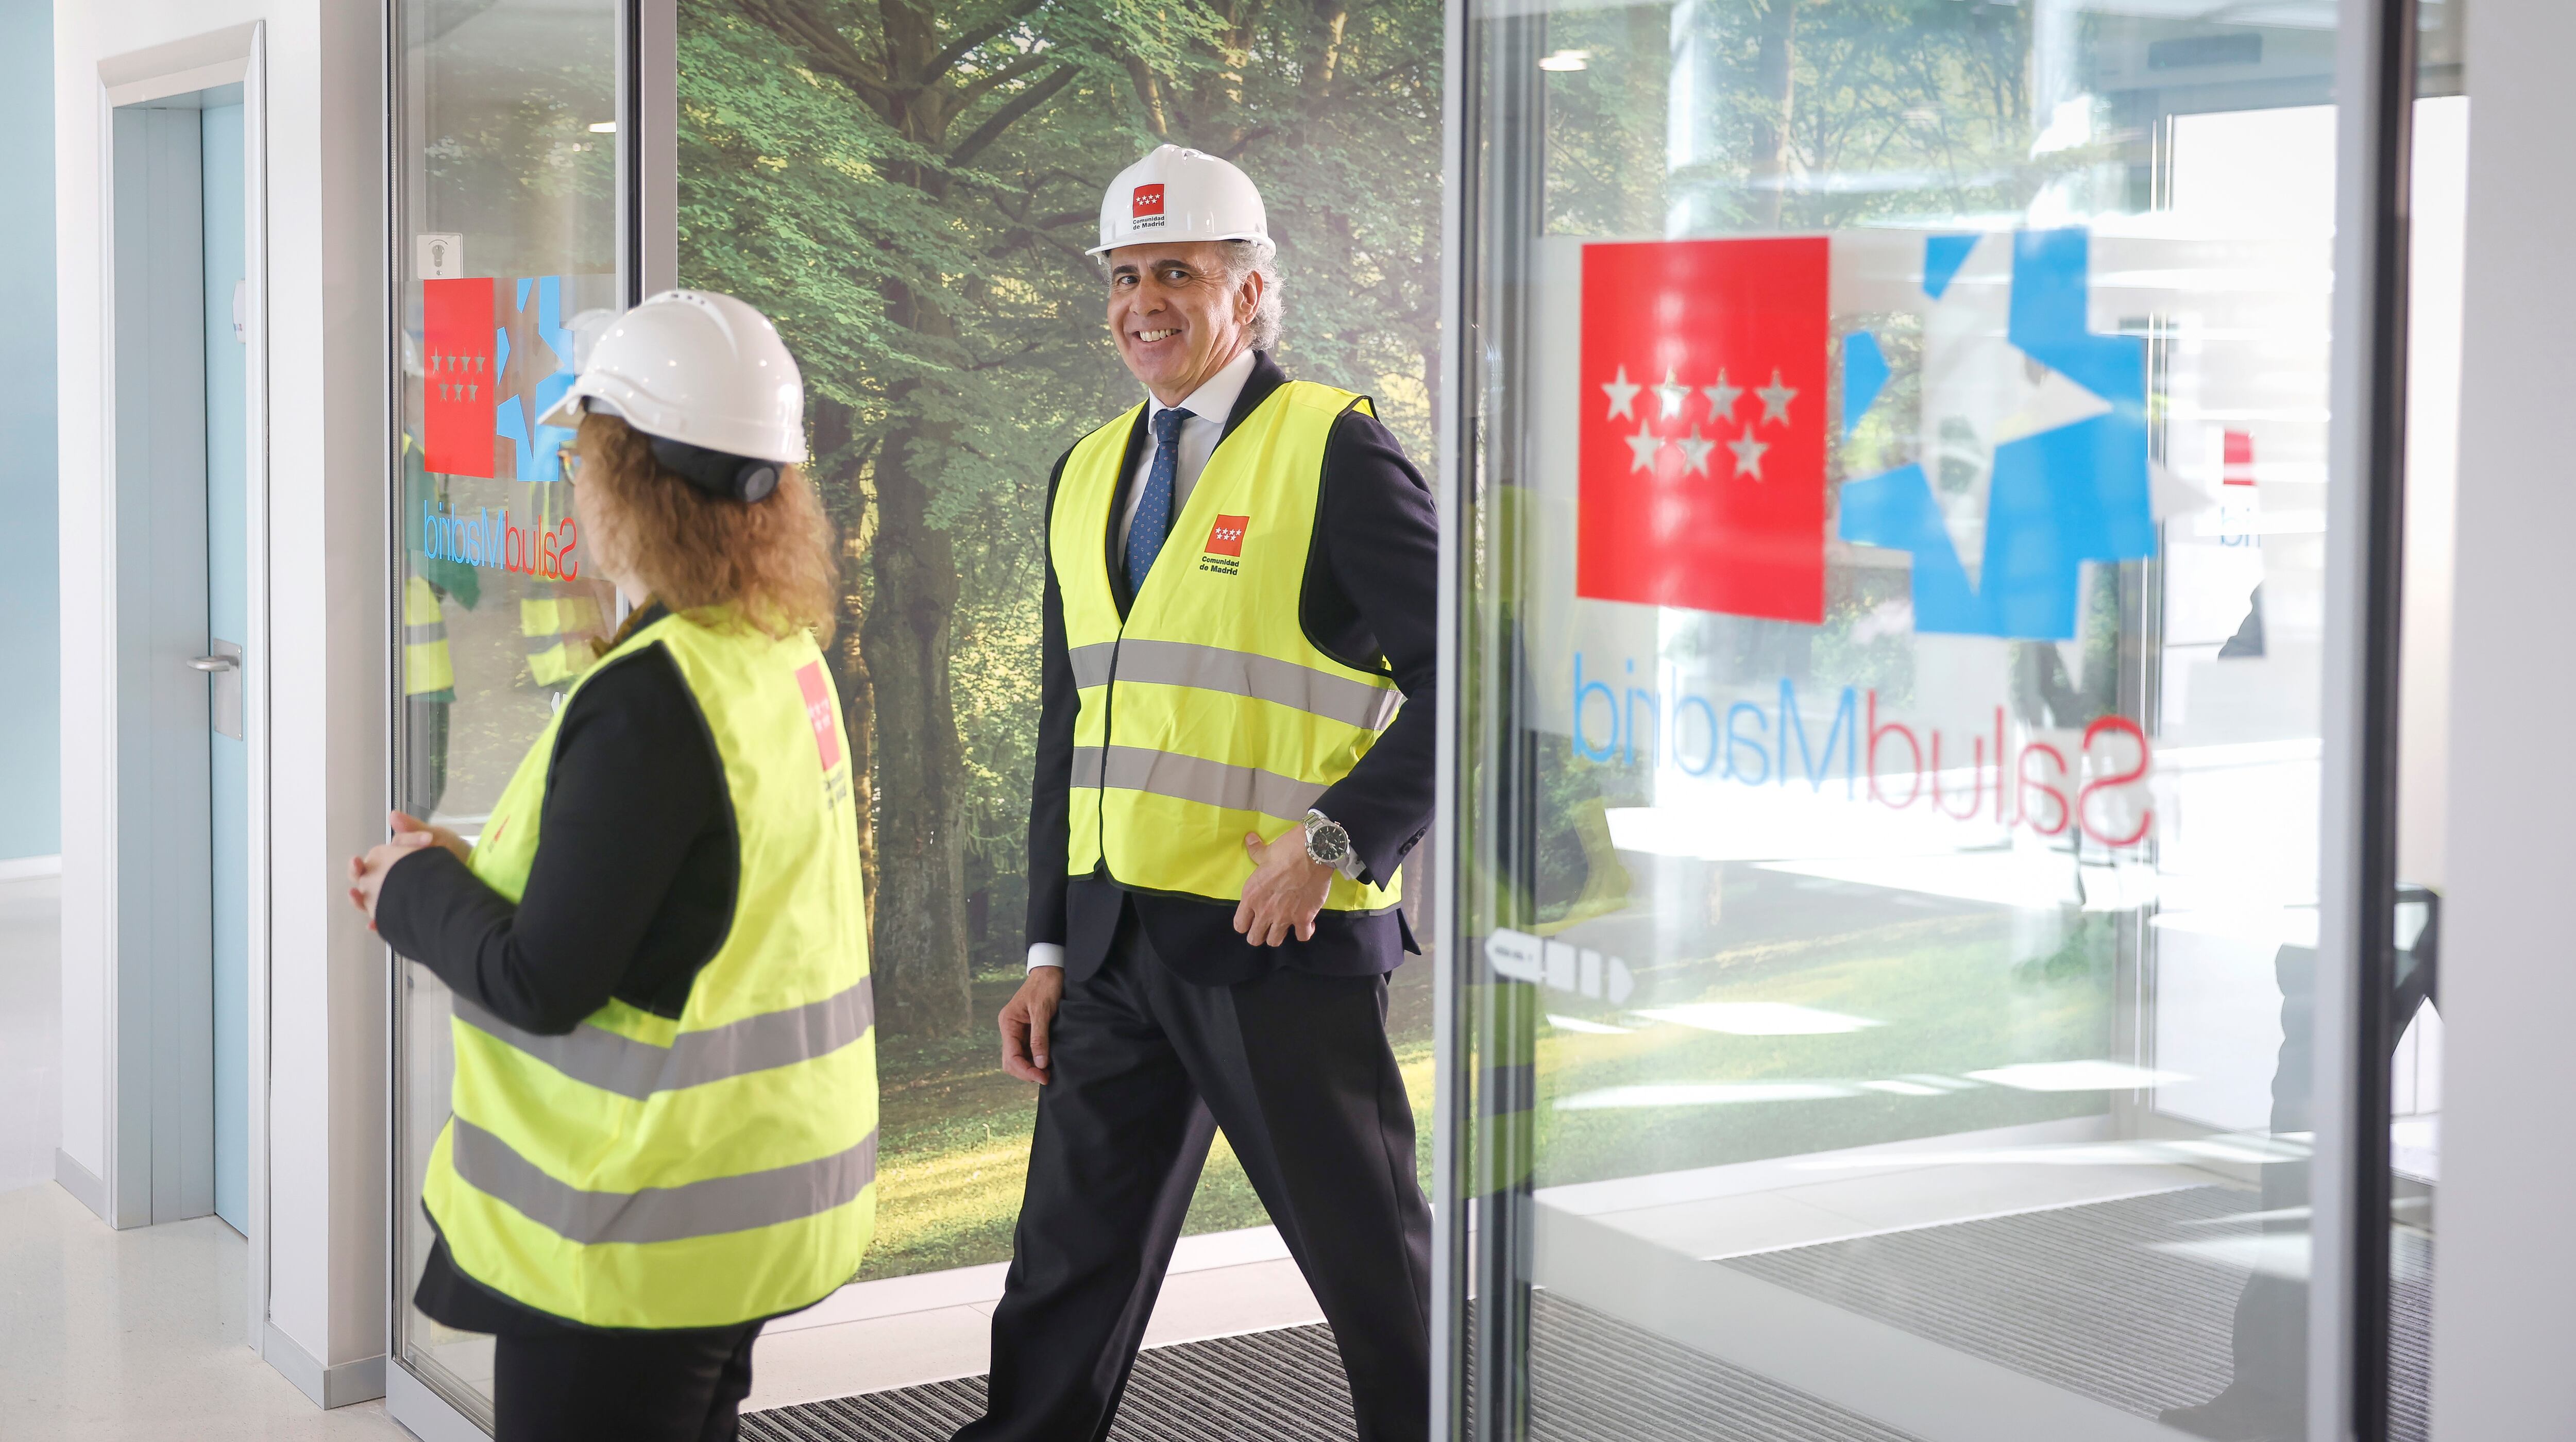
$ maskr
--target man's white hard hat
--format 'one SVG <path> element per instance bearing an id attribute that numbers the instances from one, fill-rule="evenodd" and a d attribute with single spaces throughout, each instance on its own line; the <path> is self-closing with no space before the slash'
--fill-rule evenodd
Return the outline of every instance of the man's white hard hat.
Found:
<path id="1" fill-rule="evenodd" d="M 585 410 L 601 409 L 620 416 L 638 432 L 729 455 L 790 464 L 805 460 L 801 373 L 771 322 L 754 307 L 732 296 L 707 291 L 671 290 L 654 295 L 617 318 L 597 339 L 573 384 L 539 424 L 575 429 Z"/>
<path id="2" fill-rule="evenodd" d="M 1101 204 L 1098 245 L 1087 253 L 1095 256 L 1124 245 L 1169 241 L 1268 240 L 1265 211 L 1256 187 L 1245 173 L 1226 159 L 1165 143 L 1123 171 L 1109 185 Z"/>

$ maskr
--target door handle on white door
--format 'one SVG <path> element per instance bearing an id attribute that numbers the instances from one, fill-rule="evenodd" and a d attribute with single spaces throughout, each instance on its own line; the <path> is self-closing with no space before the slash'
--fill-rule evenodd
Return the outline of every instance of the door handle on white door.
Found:
<path id="1" fill-rule="evenodd" d="M 239 644 L 219 637 L 209 637 L 210 653 L 190 659 L 186 664 L 209 677 L 210 723 L 218 735 L 237 740 L 242 738 L 243 697 L 242 650 Z"/>

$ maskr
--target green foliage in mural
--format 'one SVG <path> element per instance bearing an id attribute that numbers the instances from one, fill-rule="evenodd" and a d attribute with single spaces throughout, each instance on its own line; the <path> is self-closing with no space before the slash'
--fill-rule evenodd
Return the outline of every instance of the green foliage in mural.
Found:
<path id="1" fill-rule="evenodd" d="M 843 600 L 831 654 L 866 792 L 863 805 L 893 1173 L 913 1177 L 918 1206 L 894 1202 L 877 1270 L 910 1271 L 1006 1256 L 1027 1095 L 991 1067 L 990 1012 L 1020 968 L 1029 772 L 1036 728 L 1044 509 L 1053 463 L 1077 439 L 1141 399 L 1105 333 L 1105 285 L 1090 259 L 1101 192 L 1119 169 L 1166 140 L 1233 158 L 1261 185 L 1279 250 L 1288 325 L 1278 357 L 1293 373 L 1366 392 L 1427 470 L 1437 349 L 1440 25 L 1438 0 L 968 0 L 682 0 L 680 36 L 680 274 L 683 283 L 739 294 L 776 319 L 806 378 L 816 480 L 843 538 Z M 1212 1197 L 1245 1191 L 1223 1157 L 1211 1166 Z M 1241 1206 L 1215 1206 L 1207 1225 L 1241 1225 Z"/>
<path id="2" fill-rule="evenodd" d="M 1428 465 L 1437 306 L 1439 6 L 1429 1 L 1205 4 L 1166 0 L 983 0 L 965 5 L 837 0 L 684 0 L 681 30 L 681 271 L 684 282 L 738 294 L 772 314 L 804 368 L 812 407 L 815 473 L 845 539 L 845 601 L 832 653 L 871 791 L 869 848 L 881 1020 L 895 1034 L 944 1037 L 982 1028 L 968 1001 L 972 974 L 1008 969 L 1019 946 L 1026 786 L 1034 729 L 1044 501 L 1053 461 L 1076 439 L 1138 399 L 1103 328 L 1104 289 L 1089 259 L 1101 189 L 1120 168 L 1166 139 L 1234 158 L 1262 185 L 1280 250 L 1289 327 L 1279 358 L 1295 373 L 1373 393 L 1393 427 Z"/>

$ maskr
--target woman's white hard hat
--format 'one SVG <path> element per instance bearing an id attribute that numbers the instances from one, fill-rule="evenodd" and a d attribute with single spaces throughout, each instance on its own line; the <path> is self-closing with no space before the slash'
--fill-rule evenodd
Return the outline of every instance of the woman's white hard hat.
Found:
<path id="1" fill-rule="evenodd" d="M 1099 217 L 1099 244 L 1086 253 L 1096 256 L 1121 246 L 1157 242 L 1240 240 L 1268 240 L 1265 211 L 1256 187 L 1245 173 L 1226 159 L 1166 143 L 1121 172 L 1104 194 Z"/>
<path id="2" fill-rule="evenodd" d="M 672 290 L 653 295 L 616 319 L 598 339 L 571 387 L 539 423 L 573 429 L 586 409 L 608 410 L 645 434 L 735 456 L 792 464 L 805 460 L 801 373 L 771 322 L 754 307 L 734 297 L 707 291 Z"/>

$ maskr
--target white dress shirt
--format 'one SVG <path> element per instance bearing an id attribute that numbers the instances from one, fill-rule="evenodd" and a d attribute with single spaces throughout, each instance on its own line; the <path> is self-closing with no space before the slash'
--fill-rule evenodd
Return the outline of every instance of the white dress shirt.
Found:
<path id="1" fill-rule="evenodd" d="M 1192 413 L 1181 427 L 1171 509 L 1175 526 L 1198 480 L 1222 438 L 1226 423 L 1255 365 L 1255 352 L 1246 350 L 1185 398 L 1178 407 Z M 1118 552 L 1122 557 L 1156 452 L 1154 419 L 1170 408 L 1149 397 L 1147 424 L 1134 471 L 1129 477 L 1120 511 Z"/>
<path id="2" fill-rule="evenodd" d="M 1181 427 L 1171 512 L 1176 525 L 1192 491 L 1223 436 L 1225 426 L 1256 364 L 1255 353 L 1247 349 L 1183 399 L 1179 406 L 1192 414 Z M 1122 556 L 1155 454 L 1153 419 L 1169 407 L 1149 396 L 1146 427 L 1135 470 L 1129 477 L 1120 509 L 1118 554 Z M 1034 943 L 1029 947 L 1028 967 L 1065 965 L 1065 950 L 1060 943 Z"/>

